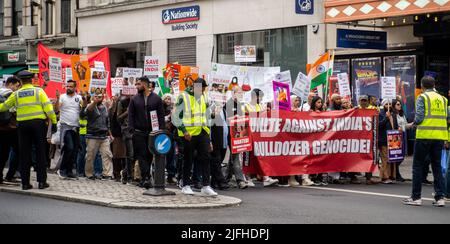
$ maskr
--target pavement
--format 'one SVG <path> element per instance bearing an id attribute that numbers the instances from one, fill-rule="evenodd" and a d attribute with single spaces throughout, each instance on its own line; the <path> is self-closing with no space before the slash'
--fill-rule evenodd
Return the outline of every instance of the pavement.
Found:
<path id="1" fill-rule="evenodd" d="M 204 197 L 197 193 L 193 196 L 189 196 L 182 194 L 180 190 L 174 187 L 169 190 L 177 194 L 174 196 L 160 196 L 156 197 L 142 195 L 146 190 L 130 185 L 125 185 L 110 180 L 106 181 L 91 181 L 84 178 L 77 180 L 61 180 L 56 174 L 48 174 L 48 181 L 50 188 L 42 190 L 37 189 L 37 183 L 34 184 L 34 189 L 26 191 L 22 190 L 20 184 L 8 184 L 0 185 L 0 192 L 16 193 L 26 195 L 50 198 L 67 201 L 98 205 L 107 207 L 131 209 L 159 209 L 196 208 L 208 208 L 225 207 L 239 205 L 242 201 L 238 198 L 221 195 L 217 197 Z M 31 182 L 35 182 L 34 175 Z"/>

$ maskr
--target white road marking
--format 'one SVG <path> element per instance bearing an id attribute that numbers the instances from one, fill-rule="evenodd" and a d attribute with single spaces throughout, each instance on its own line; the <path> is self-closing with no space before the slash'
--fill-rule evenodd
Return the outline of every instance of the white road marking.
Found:
<path id="1" fill-rule="evenodd" d="M 403 199 L 408 198 L 411 196 L 400 195 L 388 194 L 372 192 L 360 191 L 333 188 L 321 187 L 303 186 L 299 186 L 299 188 L 312 189 L 323 190 L 330 191 L 343 192 L 357 194 L 369 195 L 386 197 L 399 198 Z M 430 198 L 422 198 L 422 200 L 427 201 L 434 201 L 434 199 Z"/>

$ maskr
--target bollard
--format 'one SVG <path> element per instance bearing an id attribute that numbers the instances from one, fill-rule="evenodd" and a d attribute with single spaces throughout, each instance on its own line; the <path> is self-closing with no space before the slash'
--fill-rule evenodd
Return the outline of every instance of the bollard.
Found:
<path id="1" fill-rule="evenodd" d="M 149 149 L 155 158 L 155 168 L 154 183 L 154 187 L 150 189 L 143 193 L 144 195 L 153 196 L 160 196 L 175 195 L 175 192 L 165 190 L 165 176 L 166 156 L 171 150 L 173 146 L 173 141 L 170 134 L 164 130 L 156 131 L 150 133 L 149 138 Z"/>

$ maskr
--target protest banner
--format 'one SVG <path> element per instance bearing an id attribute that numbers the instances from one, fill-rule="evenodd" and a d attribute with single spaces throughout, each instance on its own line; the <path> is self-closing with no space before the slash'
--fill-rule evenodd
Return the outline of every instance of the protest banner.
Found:
<path id="1" fill-rule="evenodd" d="M 339 81 L 337 75 L 343 73 L 347 73 L 349 76 L 350 72 L 350 60 L 348 59 L 337 59 L 339 60 L 334 60 L 333 66 L 333 70 L 332 74 L 329 78 L 329 97 L 330 99 L 333 94 L 340 94 L 339 87 Z M 351 99 L 351 97 L 347 97 L 345 98 Z"/>
<path id="2" fill-rule="evenodd" d="M 144 76 L 147 76 L 150 80 L 151 81 L 157 82 L 160 73 L 159 66 L 159 58 L 157 57 L 149 56 L 145 56 L 144 65 Z"/>
<path id="3" fill-rule="evenodd" d="M 256 62 L 256 57 L 257 53 L 256 52 L 256 46 L 236 46 L 234 47 L 235 53 L 235 61 L 236 63 L 245 62 Z"/>
<path id="4" fill-rule="evenodd" d="M 122 94 L 123 85 L 124 79 L 120 77 L 115 77 L 117 78 L 111 78 L 111 88 L 112 96 L 118 96 Z"/>
<path id="5" fill-rule="evenodd" d="M 70 68 L 65 68 L 64 76 L 64 80 L 66 84 L 69 80 L 73 80 L 73 76 L 72 69 Z"/>
<path id="6" fill-rule="evenodd" d="M 51 81 L 58 82 L 63 82 L 62 66 L 62 62 L 61 58 L 55 57 L 49 57 L 49 78 Z"/>
<path id="7" fill-rule="evenodd" d="M 116 70 L 115 77 L 118 78 L 123 78 L 123 71 L 124 67 L 118 67 Z"/>
<path id="8" fill-rule="evenodd" d="M 184 91 L 188 85 L 189 85 L 199 78 L 199 70 L 197 67 L 185 66 L 181 66 L 180 71 L 180 81 L 179 88 L 180 92 Z"/>
<path id="9" fill-rule="evenodd" d="M 235 117 L 230 119 L 230 123 L 231 133 L 230 131 L 231 139 L 231 146 L 232 154 L 236 154 L 244 152 L 252 151 L 252 143 L 251 139 L 250 134 L 249 120 L 248 117 L 242 116 L 237 116 Z"/>
<path id="10" fill-rule="evenodd" d="M 209 100 L 216 103 L 216 105 L 223 107 L 227 101 L 227 94 L 230 83 L 231 82 L 230 77 L 217 75 L 210 75 L 209 80 L 209 85 L 210 87 L 208 93 L 209 96 Z"/>
<path id="11" fill-rule="evenodd" d="M 291 108 L 290 89 L 289 84 L 275 81 L 273 81 L 274 102 L 275 108 L 275 109 L 291 111 Z"/>
<path id="12" fill-rule="evenodd" d="M 91 77 L 90 88 L 89 90 L 91 95 L 95 94 L 96 93 L 106 94 L 106 90 L 108 77 L 108 72 L 103 70 L 104 69 L 98 69 L 94 68 L 90 70 L 92 75 Z"/>
<path id="13" fill-rule="evenodd" d="M 342 73 L 337 75 L 339 89 L 339 93 L 341 97 L 351 97 L 351 91 L 349 82 L 349 78 L 347 73 Z"/>
<path id="14" fill-rule="evenodd" d="M 396 99 L 396 82 L 395 77 L 381 77 L 381 98 L 389 100 L 389 104 L 392 100 Z"/>
<path id="15" fill-rule="evenodd" d="M 105 70 L 104 63 L 100 61 L 94 61 L 94 68 L 101 70 Z"/>
<path id="16" fill-rule="evenodd" d="M 388 146 L 388 162 L 391 163 L 395 163 L 404 161 L 405 157 L 405 151 L 403 147 L 403 132 L 396 130 L 388 130 L 387 132 Z"/>
<path id="17" fill-rule="evenodd" d="M 106 71 L 109 71 L 110 67 L 109 52 L 109 48 L 104 48 L 96 52 L 84 55 L 82 59 L 79 55 L 67 55 L 48 48 L 40 43 L 38 46 L 39 82 L 41 87 L 46 83 L 45 91 L 48 96 L 52 99 L 56 98 L 56 89 L 63 93 L 65 92 L 65 86 L 63 82 L 55 82 L 50 79 L 49 70 L 49 57 L 54 57 L 61 58 L 62 62 L 62 69 L 68 68 L 72 68 L 73 77 L 78 83 L 79 91 L 86 92 L 89 90 L 90 84 L 89 85 L 90 75 L 89 68 L 90 66 L 94 67 L 94 61 L 102 61 L 105 65 Z M 107 90 L 108 95 L 110 95 L 110 87 L 108 83 Z M 78 61 L 80 65 L 77 65 Z"/>
<path id="18" fill-rule="evenodd" d="M 381 58 L 364 58 L 360 59 L 352 59 L 353 71 L 353 83 L 355 88 L 359 89 L 360 95 L 366 95 L 375 96 L 378 100 L 380 97 L 380 90 L 381 64 Z M 358 86 L 356 87 L 356 81 L 358 81 Z"/>
<path id="19" fill-rule="evenodd" d="M 384 57 L 384 76 L 395 77 L 396 81 L 396 95 L 400 96 L 403 107 L 403 109 L 409 122 L 414 119 L 415 111 L 415 99 L 416 77 L 416 56 L 412 56 L 394 56 Z"/>
<path id="20" fill-rule="evenodd" d="M 236 77 L 238 81 L 238 85 L 242 87 L 242 86 L 247 85 L 251 87 L 252 89 L 257 88 L 262 90 L 265 95 L 261 102 L 264 103 L 272 102 L 274 98 L 273 95 L 273 83 L 272 85 L 273 78 L 276 73 L 280 73 L 280 67 L 260 67 L 246 66 L 230 65 L 214 63 L 212 65 L 211 75 L 220 75 L 225 76 Z M 251 99 L 251 92 L 246 92 L 244 95 L 244 102 L 248 103 Z"/>
<path id="21" fill-rule="evenodd" d="M 124 80 L 122 93 L 125 95 L 133 95 L 137 94 L 137 90 L 135 86 L 136 82 L 138 78 L 142 77 L 143 71 L 143 69 L 139 68 L 123 68 L 123 76 Z"/>
<path id="22" fill-rule="evenodd" d="M 312 174 L 332 172 L 375 172 L 377 168 L 376 160 L 377 148 L 377 110 L 370 110 L 354 109 L 350 110 L 315 113 L 283 111 L 277 111 L 277 117 L 271 117 L 273 113 L 261 113 L 258 118 L 256 114 L 250 114 L 250 126 L 253 143 L 253 154 L 249 165 L 244 167 L 244 173 L 256 173 L 262 175 L 279 176 Z"/>
<path id="23" fill-rule="evenodd" d="M 165 84 L 165 87 L 169 87 L 177 99 L 180 93 L 180 79 L 181 65 L 175 64 L 167 64 L 164 72 L 163 73 L 164 80 Z"/>
<path id="24" fill-rule="evenodd" d="M 293 88 L 292 93 L 299 97 L 302 101 L 307 101 L 310 91 L 310 81 L 307 75 L 306 75 L 301 72 L 300 71 L 297 77 Z"/>

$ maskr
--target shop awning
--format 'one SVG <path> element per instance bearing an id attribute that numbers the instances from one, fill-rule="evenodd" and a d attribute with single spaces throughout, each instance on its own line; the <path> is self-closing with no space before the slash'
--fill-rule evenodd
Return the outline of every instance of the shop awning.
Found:
<path id="1" fill-rule="evenodd" d="M 27 67 L 25 66 L 21 66 L 17 67 L 5 67 L 2 69 L 0 69 L 0 76 L 1 78 L 4 74 L 8 75 L 12 75 L 18 73 L 20 71 L 27 69 Z"/>
<path id="2" fill-rule="evenodd" d="M 432 13 L 450 11 L 450 0 L 327 0 L 324 2 L 325 12 L 325 23 L 332 23 L 345 22 L 392 17 L 421 14 Z"/>

